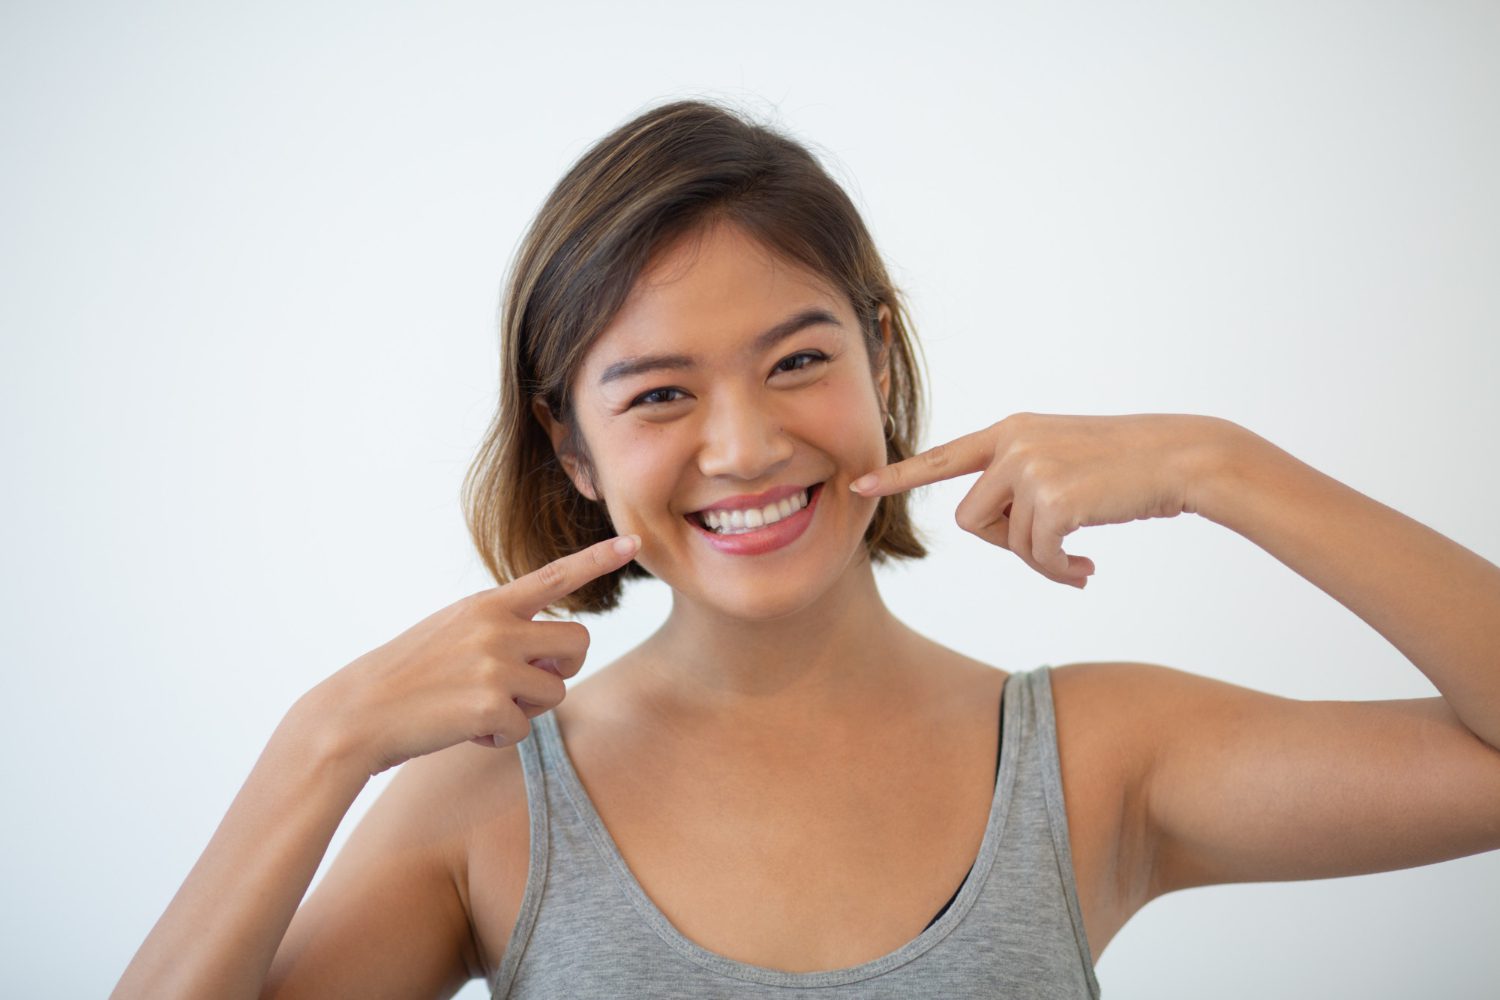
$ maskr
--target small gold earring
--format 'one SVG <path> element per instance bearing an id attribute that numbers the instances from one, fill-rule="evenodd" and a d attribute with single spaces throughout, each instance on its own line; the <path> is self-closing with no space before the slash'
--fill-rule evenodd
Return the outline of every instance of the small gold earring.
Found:
<path id="1" fill-rule="evenodd" d="M 888 409 L 884 413 L 884 424 L 886 428 L 886 438 L 895 438 L 897 431 L 893 415 Z"/>

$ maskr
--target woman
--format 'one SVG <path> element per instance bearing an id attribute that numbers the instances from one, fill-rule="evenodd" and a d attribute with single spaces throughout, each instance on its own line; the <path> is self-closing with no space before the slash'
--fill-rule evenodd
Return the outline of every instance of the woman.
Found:
<path id="1" fill-rule="evenodd" d="M 1316 471 L 1244 428 L 1214 417 L 1166 414 L 1097 417 L 1014 414 L 938 448 L 914 453 L 923 395 L 907 315 L 851 202 L 800 145 L 705 102 L 677 102 L 650 111 L 603 139 L 559 182 L 520 249 L 505 300 L 501 406 L 465 489 L 473 538 L 500 585 L 442 610 L 318 684 L 289 711 L 212 841 L 122 979 L 115 996 L 452 995 L 468 978 L 487 977 L 496 996 L 763 996 L 811 987 L 856 997 L 1099 996 L 1093 964 L 1120 927 L 1150 899 L 1190 885 L 1339 876 L 1420 865 L 1500 847 L 1500 569 L 1447 539 Z M 959 654 L 901 624 L 880 601 L 872 564 L 925 554 L 906 514 L 905 490 L 975 472 L 957 522 L 1055 582 L 1083 587 L 1094 566 L 1061 546 L 1075 528 L 1194 512 L 1249 538 L 1369 622 L 1432 680 L 1444 697 L 1380 702 L 1297 702 L 1147 663 L 1084 663 L 1007 673 Z M 651 574 L 673 589 L 669 619 L 642 644 L 565 692 L 588 651 L 584 625 L 536 618 L 551 608 L 597 613 L 615 606 L 624 580 Z M 406 760 L 303 907 L 297 907 L 339 822 L 369 777 Z"/>

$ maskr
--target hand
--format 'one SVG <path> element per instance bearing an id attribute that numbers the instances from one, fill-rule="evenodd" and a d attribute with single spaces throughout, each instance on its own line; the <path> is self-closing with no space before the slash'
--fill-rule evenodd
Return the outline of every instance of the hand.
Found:
<path id="1" fill-rule="evenodd" d="M 339 730 L 337 742 L 373 775 L 415 757 L 467 741 L 490 747 L 521 741 L 530 733 L 530 719 L 560 704 L 566 693 L 564 681 L 580 670 L 589 644 L 588 628 L 575 621 L 532 621 L 534 615 L 585 584 L 628 563 L 640 545 L 638 537 L 631 535 L 603 541 L 561 558 L 503 586 L 475 593 L 429 616 L 389 642 L 357 658 L 308 693 L 303 716 Z"/>
<path id="2" fill-rule="evenodd" d="M 993 425 L 875 471 L 850 485 L 861 496 L 878 497 L 970 473 L 982 473 L 955 511 L 961 528 L 1013 553 L 1046 578 L 1081 588 L 1096 568 L 1090 559 L 1064 553 L 1061 540 L 1079 527 L 1172 516 L 1195 509 L 1190 490 L 1216 456 L 1223 438 L 1238 426 L 1219 418 L 1187 414 L 1140 414 L 1120 416 L 1076 416 L 1017 413 Z"/>

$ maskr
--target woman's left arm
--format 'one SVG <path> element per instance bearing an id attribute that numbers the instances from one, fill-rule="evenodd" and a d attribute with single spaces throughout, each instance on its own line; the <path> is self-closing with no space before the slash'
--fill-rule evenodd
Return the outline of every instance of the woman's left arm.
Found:
<path id="1" fill-rule="evenodd" d="M 1437 532 L 1318 471 L 1258 435 L 1227 419 L 1190 413 L 1087 416 L 1017 413 L 987 427 L 861 477 L 850 488 L 863 497 L 877 497 L 976 472 L 981 474 L 955 511 L 959 527 L 1014 553 L 1044 577 L 1081 588 L 1095 568 L 1089 559 L 1063 553 L 1063 538 L 1080 527 L 1197 513 L 1248 538 L 1370 624 L 1428 676 L 1466 727 L 1488 745 L 1500 750 L 1500 568 Z"/>
<path id="2" fill-rule="evenodd" d="M 1244 536 L 1345 606 L 1388 640 L 1432 681 L 1461 721 L 1479 738 L 1500 750 L 1500 567 L 1421 523 L 1328 476 L 1240 425 L 1214 418 L 1205 428 L 1218 445 L 1197 451 L 1200 464 L 1188 488 L 1187 508 Z"/>

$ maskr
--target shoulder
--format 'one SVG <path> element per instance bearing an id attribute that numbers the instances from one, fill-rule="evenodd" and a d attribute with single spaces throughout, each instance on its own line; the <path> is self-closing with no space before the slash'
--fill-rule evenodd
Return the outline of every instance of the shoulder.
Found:
<path id="1" fill-rule="evenodd" d="M 1077 754 L 1096 754 L 1117 760 L 1118 776 L 1123 777 L 1142 761 L 1130 759 L 1143 749 L 1138 719 L 1142 690 L 1152 682 L 1140 669 L 1150 665 L 1113 661 L 1073 663 L 1050 667 L 1048 672 L 1060 751 L 1070 750 Z"/>
<path id="2" fill-rule="evenodd" d="M 1049 672 L 1059 745 L 1066 780 L 1070 762 L 1079 782 L 1108 783 L 1122 803 L 1122 822 L 1131 806 L 1139 806 L 1163 746 L 1189 726 L 1195 733 L 1213 730 L 1211 723 L 1252 701 L 1270 700 L 1271 696 L 1178 669 L 1150 663 L 1130 661 L 1090 661 L 1051 667 Z"/>
<path id="3" fill-rule="evenodd" d="M 519 752 L 515 744 L 494 749 L 466 742 L 406 762 L 395 774 L 385 795 L 399 799 L 426 824 L 434 838 L 450 843 L 463 841 L 471 829 L 519 809 L 525 813 L 524 777 Z"/>
<path id="4" fill-rule="evenodd" d="M 414 815 L 421 816 L 447 870 L 470 927 L 465 957 L 472 977 L 483 978 L 497 968 L 521 903 L 528 873 L 530 848 L 529 815 L 521 757 L 516 745 L 492 749 L 467 742 L 406 762 L 392 780 L 388 794 L 397 794 Z"/>
<path id="5" fill-rule="evenodd" d="M 1150 899 L 1151 847 L 1145 805 L 1145 791 L 1151 757 L 1150 735 L 1140 713 L 1142 689 L 1152 681 L 1140 670 L 1150 665 L 1114 661 L 1073 663 L 1049 668 L 1060 769 L 1076 876 L 1090 926 L 1090 939 L 1098 951 L 1127 919 Z"/>
<path id="6" fill-rule="evenodd" d="M 1129 661 L 1093 661 L 1054 666 L 1049 670 L 1053 703 L 1060 733 L 1067 728 L 1071 746 L 1103 749 L 1120 759 L 1120 766 L 1127 772 L 1147 767 L 1154 743 L 1155 726 L 1187 708 L 1192 695 L 1206 686 L 1229 690 L 1232 686 L 1181 670 L 1149 663 Z"/>

